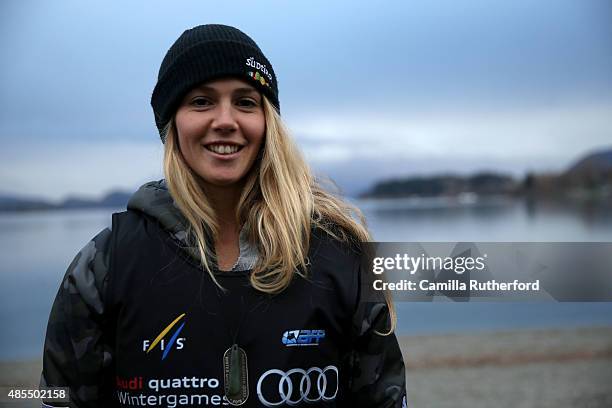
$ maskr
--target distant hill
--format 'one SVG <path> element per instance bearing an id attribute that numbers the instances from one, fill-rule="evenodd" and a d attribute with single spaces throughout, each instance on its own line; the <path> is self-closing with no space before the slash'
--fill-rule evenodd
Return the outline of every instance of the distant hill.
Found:
<path id="1" fill-rule="evenodd" d="M 120 191 L 112 191 L 99 200 L 84 199 L 77 197 L 70 197 L 57 204 L 51 202 L 43 199 L 37 199 L 22 197 L 6 194 L 0 195 L 0 212 L 23 211 L 48 210 L 67 209 L 100 208 L 125 208 L 132 193 Z"/>
<path id="2" fill-rule="evenodd" d="M 528 174 L 523 184 L 525 193 L 534 196 L 563 196 L 587 200 L 593 199 L 597 200 L 608 199 L 612 196 L 612 149 L 608 149 L 591 153 L 577 160 L 565 171 L 560 174 Z"/>
<path id="3" fill-rule="evenodd" d="M 483 172 L 471 176 L 465 177 L 454 175 L 444 175 L 428 177 L 412 177 L 401 179 L 384 180 L 377 183 L 368 191 L 361 196 L 364 197 L 383 197 L 387 198 L 416 196 L 423 197 L 452 196 L 464 193 L 473 193 L 481 195 L 502 194 L 509 194 L 515 192 L 519 185 L 511 176 L 489 172 Z"/>
<path id="4" fill-rule="evenodd" d="M 599 173 L 605 173 L 612 172 L 612 148 L 608 150 L 592 153 L 580 159 L 565 172 L 565 175 L 590 174 Z"/>
<path id="5" fill-rule="evenodd" d="M 561 177 L 563 184 L 573 187 L 596 188 L 600 186 L 612 186 L 612 149 L 605 151 L 601 151 L 590 154 L 580 159 L 567 170 Z"/>
<path id="6" fill-rule="evenodd" d="M 609 200 L 612 196 L 612 149 L 606 149 L 588 154 L 577 160 L 565 171 L 559 174 L 548 174 L 528 173 L 522 181 L 518 181 L 508 175 L 491 172 L 480 173 L 467 177 L 451 174 L 426 177 L 410 177 L 382 180 L 374 184 L 371 189 L 362 194 L 361 197 L 392 198 L 397 197 L 422 197 L 453 196 L 463 193 L 473 193 L 479 195 L 522 195 L 533 197 L 560 199 L 568 198 L 583 200 Z"/>
<path id="7" fill-rule="evenodd" d="M 54 205 L 48 202 L 43 199 L 35 198 L 20 197 L 7 194 L 2 194 L 0 197 L 0 211 L 22 211 L 37 210 L 50 209 L 54 208 Z"/>

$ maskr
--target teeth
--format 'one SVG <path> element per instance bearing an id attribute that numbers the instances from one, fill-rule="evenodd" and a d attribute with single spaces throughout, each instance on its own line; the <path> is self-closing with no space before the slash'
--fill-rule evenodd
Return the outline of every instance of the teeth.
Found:
<path id="1" fill-rule="evenodd" d="M 218 154 L 230 154 L 234 153 L 239 150 L 239 146 L 235 145 L 211 145 L 207 146 L 207 148 L 212 151 Z"/>

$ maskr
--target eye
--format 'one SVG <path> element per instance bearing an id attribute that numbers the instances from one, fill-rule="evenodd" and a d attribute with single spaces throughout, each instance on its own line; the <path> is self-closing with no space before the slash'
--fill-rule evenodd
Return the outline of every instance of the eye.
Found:
<path id="1" fill-rule="evenodd" d="M 191 100 L 190 104 L 193 106 L 198 107 L 207 107 L 213 104 L 212 103 L 209 99 L 208 99 L 204 97 L 195 97 Z"/>
<path id="2" fill-rule="evenodd" d="M 246 98 L 241 98 L 237 100 L 236 104 L 240 107 L 245 108 L 253 108 L 258 106 L 258 102 L 252 98 L 248 98 L 244 97 Z"/>

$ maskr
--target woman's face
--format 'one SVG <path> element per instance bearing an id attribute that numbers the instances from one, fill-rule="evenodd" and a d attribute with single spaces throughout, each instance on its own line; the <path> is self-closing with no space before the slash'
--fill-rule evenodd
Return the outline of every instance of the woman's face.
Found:
<path id="1" fill-rule="evenodd" d="M 221 79 L 208 82 L 194 88 L 185 96 L 175 115 L 175 120 L 180 150 L 190 168 L 207 184 L 221 187 L 238 185 L 251 168 L 259 152 L 265 133 L 265 119 L 261 94 L 251 86 L 239 79 Z"/>

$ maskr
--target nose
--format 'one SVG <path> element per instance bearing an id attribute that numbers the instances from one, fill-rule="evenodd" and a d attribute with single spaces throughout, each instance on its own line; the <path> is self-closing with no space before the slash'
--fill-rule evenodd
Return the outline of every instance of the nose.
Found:
<path id="1" fill-rule="evenodd" d="M 213 129 L 222 133 L 228 133 L 232 132 L 236 130 L 238 126 L 231 103 L 227 101 L 223 101 L 218 104 L 216 111 L 216 114 L 211 125 Z"/>

